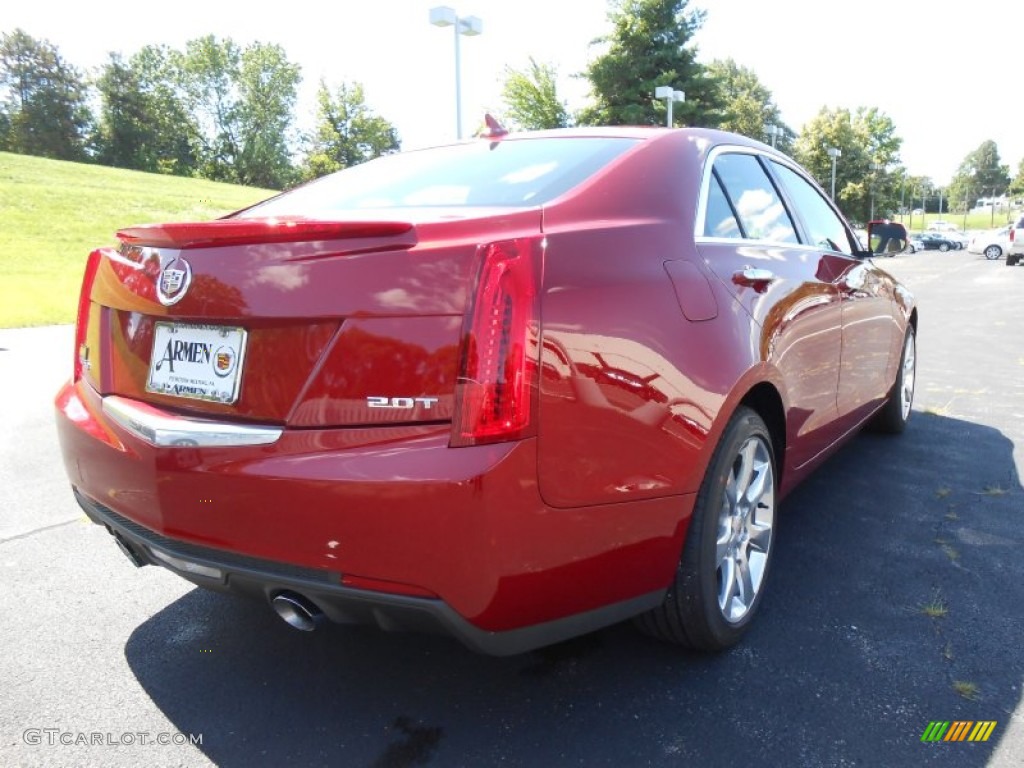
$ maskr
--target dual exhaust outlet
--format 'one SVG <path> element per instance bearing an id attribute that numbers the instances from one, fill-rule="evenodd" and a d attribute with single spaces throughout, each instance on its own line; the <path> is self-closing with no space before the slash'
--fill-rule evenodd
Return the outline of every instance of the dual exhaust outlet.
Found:
<path id="1" fill-rule="evenodd" d="M 325 616 L 318 606 L 307 598 L 293 591 L 284 591 L 274 596 L 271 601 L 271 606 L 280 618 L 293 628 L 301 631 L 312 632 L 326 620 Z"/>
<path id="2" fill-rule="evenodd" d="M 322 610 L 313 602 L 299 593 L 290 590 L 278 593 L 271 600 L 271 606 L 280 618 L 290 626 L 300 631 L 311 632 L 324 623 L 326 618 Z M 118 547 L 136 567 L 141 567 L 147 564 L 148 560 L 139 552 L 134 545 L 118 532 L 110 530 Z M 175 565 L 179 565 L 182 561 L 176 561 Z M 169 557 L 165 555 L 163 559 Z"/>

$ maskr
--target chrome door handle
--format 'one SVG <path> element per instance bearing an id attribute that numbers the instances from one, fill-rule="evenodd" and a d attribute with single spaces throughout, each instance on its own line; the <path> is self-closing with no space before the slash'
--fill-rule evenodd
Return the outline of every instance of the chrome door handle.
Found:
<path id="1" fill-rule="evenodd" d="M 774 273 L 769 270 L 749 267 L 746 267 L 741 270 L 734 273 L 732 278 L 734 283 L 751 286 L 761 286 L 776 279 Z"/>

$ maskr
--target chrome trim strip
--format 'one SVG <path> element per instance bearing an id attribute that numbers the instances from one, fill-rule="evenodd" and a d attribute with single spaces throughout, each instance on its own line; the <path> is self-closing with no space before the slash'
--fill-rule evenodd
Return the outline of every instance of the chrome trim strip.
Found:
<path id="1" fill-rule="evenodd" d="M 159 412 L 155 409 L 118 396 L 106 396 L 102 403 L 103 412 L 122 427 L 153 446 L 160 447 L 212 447 L 265 445 L 276 442 L 283 432 L 283 427 L 256 426 L 242 425 L 181 417 Z"/>

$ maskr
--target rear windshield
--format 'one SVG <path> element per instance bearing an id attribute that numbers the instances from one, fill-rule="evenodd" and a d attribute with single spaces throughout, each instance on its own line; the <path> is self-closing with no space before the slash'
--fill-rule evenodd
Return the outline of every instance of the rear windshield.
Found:
<path id="1" fill-rule="evenodd" d="M 513 206 L 530 207 L 543 204 L 575 186 L 636 144 L 636 138 L 572 137 L 474 142 L 390 155 L 326 176 L 241 213 L 244 217 L 292 215 L 319 218 L 357 209 L 437 206 Z"/>

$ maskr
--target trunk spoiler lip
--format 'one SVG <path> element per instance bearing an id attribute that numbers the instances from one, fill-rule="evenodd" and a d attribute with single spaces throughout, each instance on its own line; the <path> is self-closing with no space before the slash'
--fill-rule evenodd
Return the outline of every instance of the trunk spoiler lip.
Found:
<path id="1" fill-rule="evenodd" d="M 132 226 L 119 230 L 117 236 L 123 245 L 192 249 L 240 245 L 393 237 L 409 233 L 413 228 L 413 223 L 400 221 L 331 221 L 291 217 L 290 218 L 237 218 L 198 222 L 167 223 Z"/>

